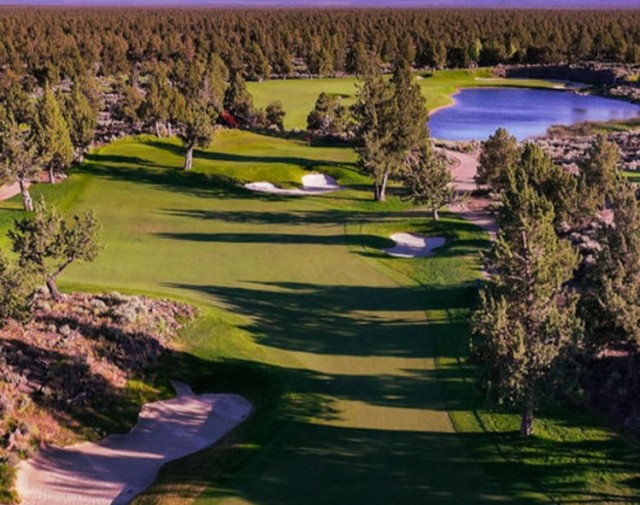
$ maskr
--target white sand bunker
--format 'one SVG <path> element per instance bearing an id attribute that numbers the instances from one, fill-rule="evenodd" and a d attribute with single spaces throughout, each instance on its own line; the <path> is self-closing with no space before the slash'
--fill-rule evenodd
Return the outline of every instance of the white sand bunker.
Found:
<path id="1" fill-rule="evenodd" d="M 247 418 L 251 410 L 251 404 L 243 397 L 232 394 L 214 394 L 194 395 L 190 388 L 184 384 L 174 383 L 177 395 L 174 399 L 146 404 L 141 410 L 138 423 L 127 435 L 111 435 L 97 443 L 84 443 L 64 448 L 51 448 L 43 450 L 35 458 L 19 463 L 16 486 L 24 505 L 96 505 L 125 504 L 151 484 L 163 464 L 207 448 Z"/>
<path id="2" fill-rule="evenodd" d="M 418 258 L 430 256 L 434 249 L 443 246 L 446 242 L 445 237 L 426 237 L 418 234 L 402 233 L 397 233 L 389 237 L 397 244 L 392 248 L 382 250 L 387 254 L 395 257 L 406 258 Z"/>
<path id="3" fill-rule="evenodd" d="M 333 177 L 323 174 L 310 174 L 302 177 L 302 188 L 287 189 L 278 187 L 271 183 L 267 182 L 257 182 L 245 184 L 244 187 L 253 191 L 275 194 L 295 196 L 304 195 L 313 195 L 329 193 L 342 189 Z"/>

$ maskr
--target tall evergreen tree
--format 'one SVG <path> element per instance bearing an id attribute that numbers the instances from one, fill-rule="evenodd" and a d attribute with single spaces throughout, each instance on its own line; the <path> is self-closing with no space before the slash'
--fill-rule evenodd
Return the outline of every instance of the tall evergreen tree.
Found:
<path id="1" fill-rule="evenodd" d="M 33 202 L 28 189 L 29 182 L 36 177 L 40 167 L 38 160 L 36 139 L 30 127 L 25 124 L 17 124 L 11 113 L 0 107 L 0 184 L 17 182 L 19 185 L 25 211 L 34 211 Z"/>
<path id="2" fill-rule="evenodd" d="M 617 145 L 609 140 L 603 135 L 599 135 L 589 150 L 583 162 L 579 165 L 580 171 L 579 183 L 580 205 L 580 213 L 585 221 L 591 219 L 604 208 L 608 201 L 615 196 L 622 174 L 618 167 L 620 157 Z"/>
<path id="3" fill-rule="evenodd" d="M 64 109 L 67 123 L 70 128 L 70 136 L 73 147 L 75 151 L 75 158 L 79 163 L 83 162 L 85 152 L 94 140 L 98 120 L 98 116 L 89 99 L 84 93 L 79 83 L 74 83 L 70 94 L 65 97 L 65 107 Z"/>
<path id="4" fill-rule="evenodd" d="M 402 175 L 414 157 L 426 143 L 429 137 L 427 125 L 428 117 L 425 100 L 406 60 L 400 55 L 396 60 L 393 74 L 390 84 L 385 83 L 380 71 L 373 62 L 369 62 L 362 77 L 363 81 L 357 93 L 358 99 L 352 110 L 357 124 L 356 147 L 360 168 L 374 178 L 374 199 L 381 201 L 385 201 L 387 184 L 390 178 Z"/>
<path id="5" fill-rule="evenodd" d="M 313 109 L 309 114 L 307 118 L 307 129 L 313 132 L 317 132 L 322 135 L 337 135 L 345 132 L 347 125 L 347 110 L 341 103 L 340 98 L 321 92 L 317 99 Z"/>
<path id="6" fill-rule="evenodd" d="M 391 87 L 385 82 L 381 70 L 372 61 L 368 61 L 364 67 L 361 77 L 362 82 L 358 87 L 356 103 L 352 107 L 352 114 L 357 124 L 355 148 L 358 156 L 358 165 L 361 171 L 373 178 L 374 200 L 384 200 L 387 183 L 391 173 L 393 161 L 388 147 L 392 137 L 391 107 L 392 93 Z"/>
<path id="7" fill-rule="evenodd" d="M 508 172 L 516 163 L 520 156 L 519 148 L 517 139 L 509 134 L 507 130 L 503 128 L 498 128 L 495 133 L 491 136 L 483 143 L 478 165 L 478 171 L 476 177 L 476 181 L 480 184 L 488 184 L 494 191 L 499 192 L 505 187 L 508 182 Z"/>
<path id="8" fill-rule="evenodd" d="M 472 325 L 476 340 L 474 354 L 482 367 L 484 385 L 499 402 L 521 410 L 521 435 L 532 435 L 535 410 L 553 387 L 553 370 L 562 354 L 580 338 L 582 330 L 580 321 L 575 314 L 575 304 L 563 286 L 572 279 L 577 263 L 577 257 L 569 242 L 558 239 L 553 227 L 554 215 L 552 204 L 532 188 L 524 174 L 512 171 L 508 186 L 505 191 L 499 219 L 500 231 L 497 239 L 485 260 L 490 279 L 481 291 L 480 306 L 473 315 Z"/>
<path id="9" fill-rule="evenodd" d="M 620 180 L 616 190 L 611 193 L 610 207 L 614 214 L 613 223 L 604 225 L 597 237 L 600 248 L 595 254 L 594 261 L 587 263 L 583 289 L 579 307 L 585 321 L 589 347 L 595 352 L 611 346 L 636 351 L 640 348 L 640 212 L 634 188 L 626 181 Z"/>
<path id="10" fill-rule="evenodd" d="M 240 72 L 236 72 L 232 77 L 224 97 L 224 109 L 233 116 L 240 126 L 245 127 L 252 127 L 254 120 L 254 107 L 253 98 L 247 88 L 246 83 Z"/>
<path id="11" fill-rule="evenodd" d="M 156 136 L 161 137 L 161 128 L 162 124 L 169 120 L 171 103 L 174 96 L 174 92 L 170 85 L 167 68 L 163 65 L 155 65 L 149 76 L 145 98 L 141 106 L 140 113 L 143 120 L 154 125 Z"/>
<path id="12" fill-rule="evenodd" d="M 214 132 L 210 117 L 207 113 L 204 105 L 198 102 L 191 102 L 186 105 L 181 116 L 181 128 L 178 134 L 186 150 L 185 157 L 184 170 L 188 171 L 192 169 L 193 161 L 193 156 L 195 147 L 206 148 L 212 143 Z"/>
<path id="13" fill-rule="evenodd" d="M 42 97 L 38 103 L 35 124 L 35 133 L 37 138 L 40 161 L 49 173 L 49 182 L 55 183 L 55 172 L 67 167 L 73 158 L 73 147 L 70 134 L 69 126 L 66 121 L 57 98 L 50 87 L 46 84 Z"/>
<path id="14" fill-rule="evenodd" d="M 411 66 L 403 54 L 399 54 L 395 62 L 391 83 L 393 87 L 392 110 L 392 138 L 390 146 L 397 165 L 396 170 L 399 174 L 407 164 L 412 154 L 422 148 L 429 141 L 429 131 L 427 126 L 429 118 L 429 114 L 426 107 L 426 100 L 422 94 L 420 87 L 411 71 Z M 412 44 L 408 39 L 406 44 Z"/>
<path id="15" fill-rule="evenodd" d="M 411 162 L 404 179 L 405 186 L 413 203 L 420 205 L 427 205 L 431 211 L 434 220 L 439 220 L 439 209 L 454 202 L 456 198 L 455 189 L 452 184 L 452 177 L 445 158 L 432 155 L 430 148 L 425 144 L 416 158 Z"/>

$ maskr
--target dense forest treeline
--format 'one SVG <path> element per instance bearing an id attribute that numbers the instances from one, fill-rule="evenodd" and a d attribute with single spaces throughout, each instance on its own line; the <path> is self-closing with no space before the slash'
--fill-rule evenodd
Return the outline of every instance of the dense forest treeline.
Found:
<path id="1" fill-rule="evenodd" d="M 640 11 L 420 10 L 270 10 L 41 8 L 33 9 L 10 7 L 0 10 L 0 68 L 34 76 L 41 83 L 47 80 L 54 84 L 61 78 L 74 78 L 87 72 L 105 75 L 135 72 L 144 62 L 188 63 L 195 59 L 208 62 L 212 54 L 220 55 L 231 71 L 241 70 L 245 78 L 254 79 L 305 74 L 324 75 L 355 72 L 364 53 L 374 53 L 384 62 L 391 62 L 399 47 L 409 41 L 411 64 L 416 67 L 451 67 L 488 66 L 511 63 L 542 64 L 589 60 L 640 63 Z"/>

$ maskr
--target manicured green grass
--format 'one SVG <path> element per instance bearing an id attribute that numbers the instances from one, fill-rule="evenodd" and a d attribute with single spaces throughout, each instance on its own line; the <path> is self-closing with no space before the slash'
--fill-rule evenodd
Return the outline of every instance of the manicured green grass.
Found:
<path id="1" fill-rule="evenodd" d="M 267 104 L 276 99 L 281 101 L 287 114 L 285 118 L 285 128 L 306 129 L 306 117 L 312 109 L 319 94 L 324 92 L 342 97 L 345 105 L 351 105 L 355 99 L 357 78 L 328 78 L 326 79 L 303 79 L 277 80 L 249 83 L 248 87 L 253 96 L 256 106 L 265 108 Z M 517 87 L 556 88 L 559 84 L 546 81 L 526 79 L 509 79 L 493 78 L 491 69 L 477 69 L 475 70 L 449 70 L 419 74 L 419 83 L 426 98 L 428 109 L 433 110 L 453 103 L 452 95 L 460 88 L 475 87 Z"/>
<path id="2" fill-rule="evenodd" d="M 171 378 L 183 379 L 200 391 L 231 391 L 246 395 L 254 405 L 254 414 L 218 446 L 168 466 L 158 481 L 137 503 L 178 504 L 197 493 L 201 504 L 447 503 L 548 503 L 550 492 L 564 503 L 630 501 L 638 473 L 637 460 L 620 449 L 621 439 L 596 424 L 587 426 L 589 443 L 580 444 L 582 418 L 549 417 L 539 424 L 538 438 L 525 443 L 513 435 L 514 416 L 497 415 L 485 410 L 472 381 L 473 370 L 461 365 L 469 349 L 466 316 L 476 297 L 480 250 L 487 246 L 486 235 L 473 226 L 447 214 L 435 224 L 393 197 L 385 205 L 369 202 L 369 182 L 355 172 L 351 150 L 329 146 L 307 147 L 303 142 L 223 130 L 207 152 L 197 152 L 193 174 L 181 172 L 181 153 L 175 141 L 144 137 L 119 141 L 96 152 L 64 185 L 34 187 L 69 210 L 94 208 L 104 227 L 106 248 L 96 263 L 74 267 L 61 280 L 65 289 L 117 290 L 177 298 L 197 305 L 201 316 L 184 331 L 177 349 L 157 369 L 159 385 Z M 347 190 L 312 198 L 285 198 L 254 194 L 237 186 L 239 181 L 268 180 L 294 186 L 307 171 L 320 169 L 337 177 Z M 398 230 L 446 236 L 450 241 L 433 258 L 410 260 L 386 258 L 379 251 L 392 243 L 385 237 Z M 582 468 L 571 481 L 574 461 L 602 461 L 591 473 Z M 143 385 L 136 385 L 140 402 L 150 395 Z M 17 204 L 12 200 L 0 205 L 8 210 Z M 20 215 L 18 211 L 1 211 L 0 215 Z M 505 434 L 486 434 L 483 427 Z"/>

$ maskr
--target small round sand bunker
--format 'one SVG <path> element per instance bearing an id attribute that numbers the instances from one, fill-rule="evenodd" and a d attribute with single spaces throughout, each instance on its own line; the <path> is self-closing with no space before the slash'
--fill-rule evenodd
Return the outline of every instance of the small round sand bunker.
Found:
<path id="1" fill-rule="evenodd" d="M 416 234 L 406 233 L 395 233 L 390 238 L 397 244 L 393 247 L 382 250 L 387 254 L 395 257 L 404 258 L 419 258 L 431 256 L 434 250 L 442 246 L 446 243 L 446 239 L 443 237 L 424 236 Z"/>
<path id="2" fill-rule="evenodd" d="M 329 193 L 342 189 L 333 177 L 323 174 L 310 174 L 302 177 L 302 188 L 292 188 L 294 189 L 281 188 L 269 182 L 257 182 L 245 184 L 245 188 L 253 191 L 279 195 L 294 196 L 313 195 Z"/>

